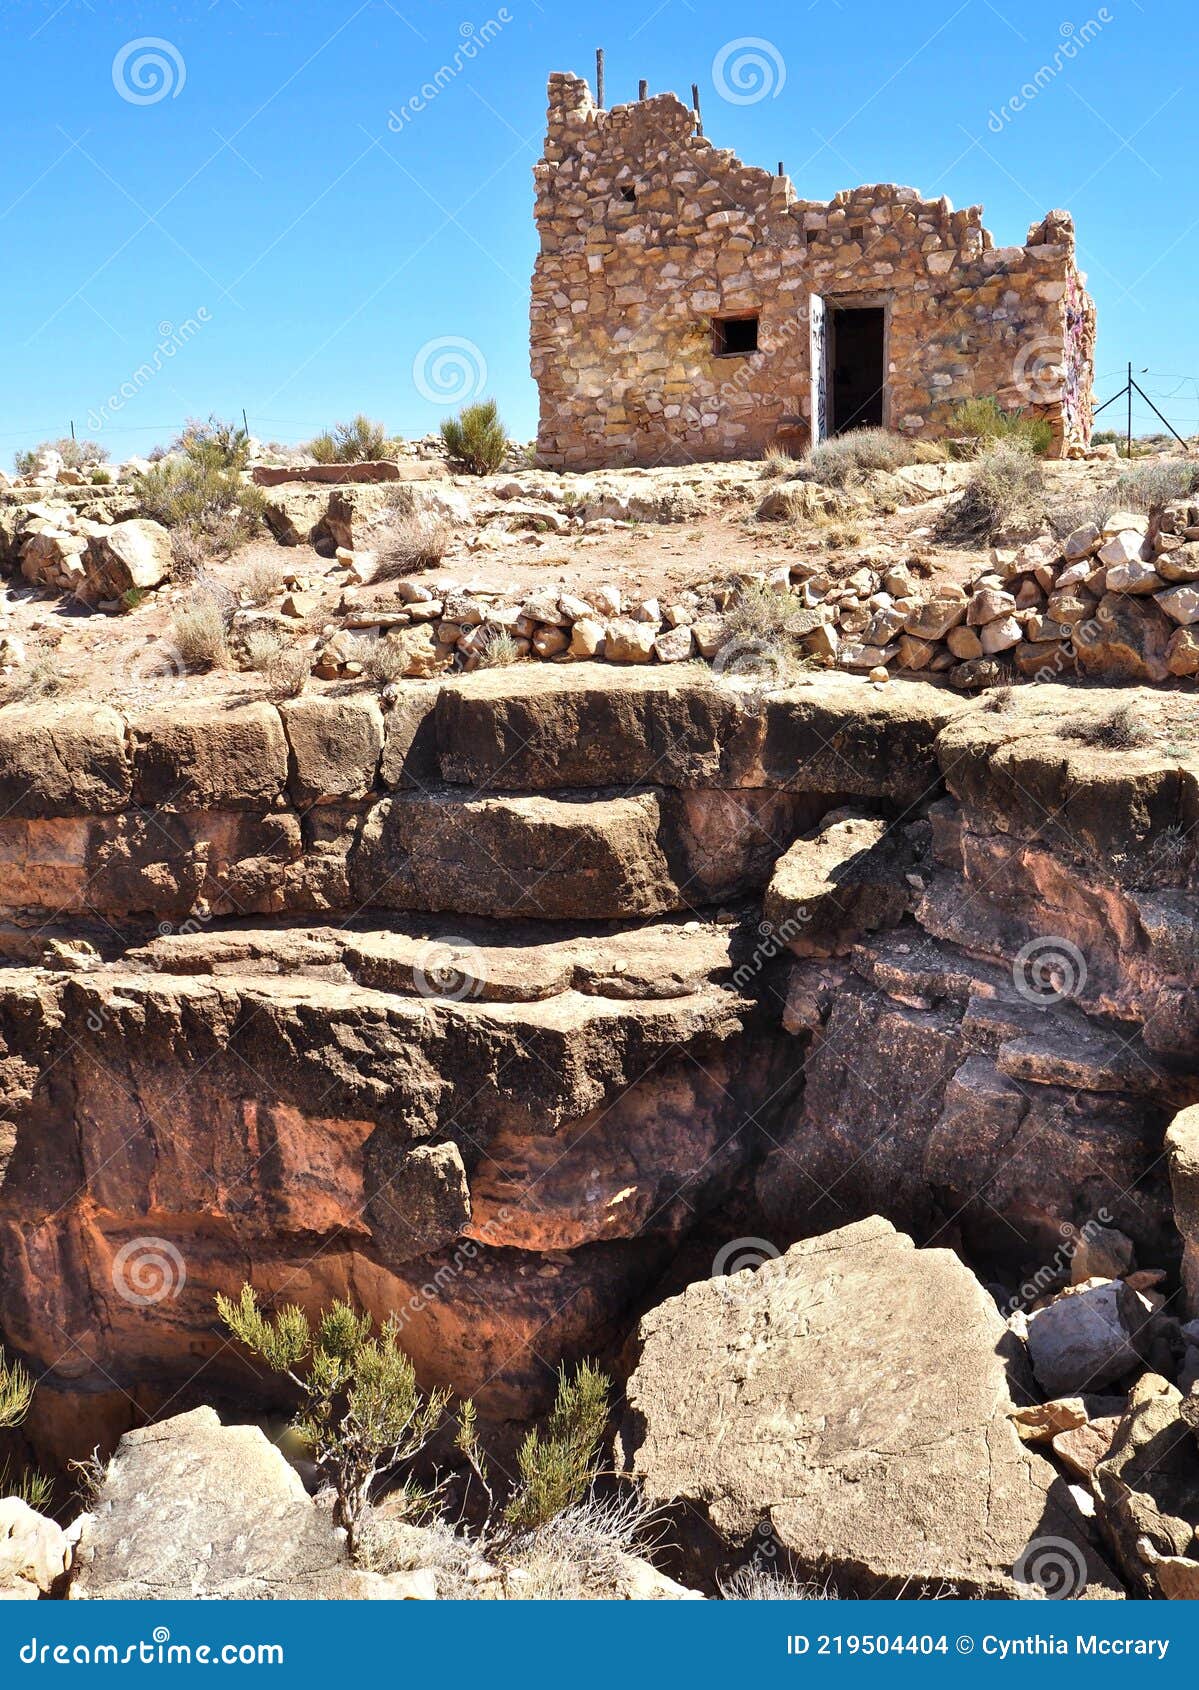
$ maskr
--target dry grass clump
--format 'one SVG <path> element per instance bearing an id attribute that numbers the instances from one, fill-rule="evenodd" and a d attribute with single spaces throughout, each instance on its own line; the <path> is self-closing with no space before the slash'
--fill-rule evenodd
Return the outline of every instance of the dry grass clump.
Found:
<path id="1" fill-rule="evenodd" d="M 817 1601 L 834 1601 L 839 1599 L 837 1590 L 829 1580 L 799 1580 L 772 1566 L 767 1566 L 756 1559 L 732 1574 L 720 1578 L 717 1585 L 723 1600 Z"/>
<path id="2" fill-rule="evenodd" d="M 798 467 L 797 462 L 791 454 L 781 447 L 771 446 L 762 455 L 759 473 L 762 480 L 772 480 L 792 475 Z"/>
<path id="3" fill-rule="evenodd" d="M 1039 528 L 1044 518 L 1045 479 L 1041 463 L 1027 444 L 1015 439 L 995 440 L 979 452 L 962 493 L 945 510 L 938 525 L 938 537 L 948 542 L 985 542 L 1003 534 L 1029 533 Z"/>
<path id="4" fill-rule="evenodd" d="M 479 667 L 487 668 L 508 666 L 521 660 L 523 655 L 522 649 L 516 638 L 508 629 L 497 627 L 488 631 L 483 649 L 479 657 Z"/>
<path id="5" fill-rule="evenodd" d="M 189 593 L 174 610 L 172 618 L 174 642 L 181 659 L 188 669 L 202 669 L 227 666 L 230 660 L 225 618 L 221 606 L 211 593 L 199 588 Z"/>
<path id="6" fill-rule="evenodd" d="M 1077 530 L 1092 524 L 1101 529 L 1118 506 L 1113 490 L 1108 487 L 1054 504 L 1046 508 L 1046 515 L 1051 531 L 1058 540 L 1063 542 Z"/>
<path id="7" fill-rule="evenodd" d="M 282 585 L 281 573 L 276 566 L 266 560 L 257 560 L 251 566 L 243 584 L 243 593 L 251 606 L 260 607 L 268 603 L 281 591 Z"/>
<path id="8" fill-rule="evenodd" d="M 376 639 L 360 641 L 357 650 L 358 660 L 362 662 L 364 675 L 373 683 L 384 686 L 402 679 L 406 673 L 409 657 L 402 640 L 386 632 Z"/>
<path id="9" fill-rule="evenodd" d="M 1065 724 L 1062 731 L 1075 740 L 1091 747 L 1113 750 L 1132 750 L 1149 746 L 1155 742 L 1155 735 L 1152 729 L 1138 714 L 1134 704 L 1126 703 L 1116 708 L 1109 716 L 1100 718 L 1084 718 L 1072 723 Z"/>
<path id="10" fill-rule="evenodd" d="M 1154 515 L 1173 500 L 1188 497 L 1199 488 L 1199 464 L 1183 459 L 1160 459 L 1131 465 L 1120 474 L 1113 489 L 1116 507 Z"/>
<path id="11" fill-rule="evenodd" d="M 359 413 L 348 423 L 340 422 L 320 434 L 309 443 L 308 450 L 315 462 L 325 464 L 376 461 L 393 455 L 391 445 L 384 425 Z"/>
<path id="12" fill-rule="evenodd" d="M 15 668 L 0 681 L 0 703 L 31 703 L 63 695 L 71 689 L 71 679 L 64 670 L 60 656 L 52 647 L 42 647 L 30 654 L 25 664 Z"/>
<path id="13" fill-rule="evenodd" d="M 378 565 L 375 579 L 392 579 L 438 566 L 452 543 L 453 535 L 450 525 L 442 519 L 424 518 L 415 514 L 401 514 L 380 539 L 378 546 Z"/>
<path id="14" fill-rule="evenodd" d="M 862 482 L 871 472 L 892 471 L 917 461 L 917 450 L 907 438 L 881 428 L 861 428 L 824 440 L 808 452 L 796 471 L 800 479 L 815 481 L 821 485 L 842 488 Z"/>

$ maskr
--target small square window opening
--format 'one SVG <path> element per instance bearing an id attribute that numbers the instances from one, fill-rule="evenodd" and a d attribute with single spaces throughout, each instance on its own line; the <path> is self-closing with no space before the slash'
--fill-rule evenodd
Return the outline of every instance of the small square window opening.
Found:
<path id="1" fill-rule="evenodd" d="M 758 339 L 759 319 L 757 315 L 744 317 L 715 319 L 713 323 L 714 352 L 718 356 L 743 355 L 757 352 L 759 343 Z"/>

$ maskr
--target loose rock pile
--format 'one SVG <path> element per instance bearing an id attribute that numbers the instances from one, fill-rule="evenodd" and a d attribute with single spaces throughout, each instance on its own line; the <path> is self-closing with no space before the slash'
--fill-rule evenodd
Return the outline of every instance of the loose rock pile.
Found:
<path id="1" fill-rule="evenodd" d="M 172 558 L 170 535 L 161 524 L 145 519 L 103 520 L 63 501 L 45 501 L 10 507 L 0 530 L 0 563 L 17 570 L 31 584 L 72 595 L 88 606 L 115 612 L 128 604 L 127 594 L 159 587 L 171 574 Z"/>

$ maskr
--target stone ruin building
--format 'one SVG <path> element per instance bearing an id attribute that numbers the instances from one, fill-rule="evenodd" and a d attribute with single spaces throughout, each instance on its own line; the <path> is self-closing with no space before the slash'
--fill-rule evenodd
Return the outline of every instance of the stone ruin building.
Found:
<path id="1" fill-rule="evenodd" d="M 829 203 L 800 199 L 789 177 L 746 165 L 704 137 L 697 112 L 669 93 L 602 110 L 577 74 L 550 76 L 545 155 L 535 168 L 540 246 L 531 289 L 531 365 L 540 390 L 539 460 L 548 467 L 582 469 L 757 456 L 773 445 L 797 453 L 823 438 L 859 426 L 881 425 L 921 439 L 946 435 L 954 407 L 968 397 L 994 395 L 1002 405 L 1049 418 L 1058 455 L 1090 442 L 1095 312 L 1076 263 L 1072 217 L 1054 210 L 1030 230 L 1025 246 L 995 247 L 977 206 L 955 212 L 946 198 L 925 201 L 914 189 L 884 184 L 841 192 Z"/>

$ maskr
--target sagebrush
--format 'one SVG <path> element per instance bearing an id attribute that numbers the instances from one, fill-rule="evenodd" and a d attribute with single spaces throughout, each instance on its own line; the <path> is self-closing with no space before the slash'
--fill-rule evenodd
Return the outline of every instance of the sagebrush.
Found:
<path id="1" fill-rule="evenodd" d="M 503 465 L 509 450 L 508 440 L 495 400 L 485 400 L 462 408 L 456 417 L 444 419 L 441 425 L 441 433 L 447 454 L 452 464 L 473 474 L 482 475 L 495 472 Z"/>
<path id="2" fill-rule="evenodd" d="M 308 450 L 316 463 L 326 464 L 377 461 L 393 455 L 393 448 L 384 425 L 359 412 L 350 422 L 339 422 L 317 436 L 309 443 Z"/>

